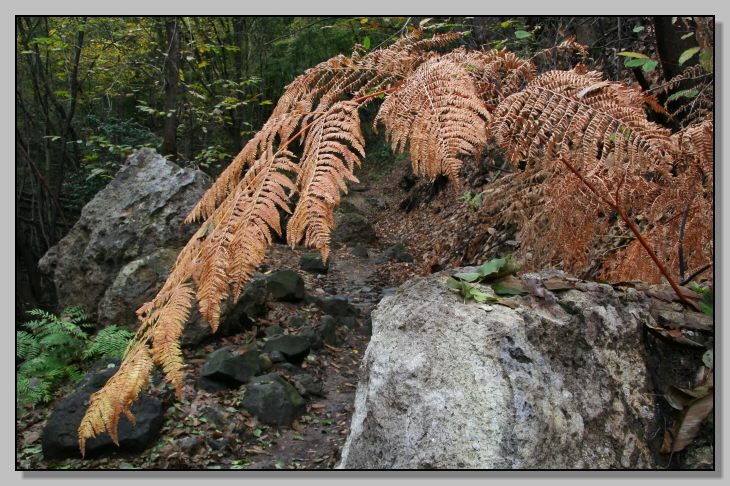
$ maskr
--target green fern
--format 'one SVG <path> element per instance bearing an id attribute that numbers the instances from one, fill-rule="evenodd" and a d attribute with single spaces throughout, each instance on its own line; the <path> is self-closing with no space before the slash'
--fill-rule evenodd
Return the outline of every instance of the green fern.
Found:
<path id="1" fill-rule="evenodd" d="M 90 340 L 86 349 L 83 354 L 84 359 L 105 358 L 121 358 L 130 341 L 134 336 L 134 332 L 124 328 L 114 325 L 110 325 L 100 331 Z"/>
<path id="2" fill-rule="evenodd" d="M 16 356 L 21 362 L 17 369 L 16 380 L 16 395 L 19 403 L 23 405 L 31 405 L 52 400 L 57 389 L 65 383 L 79 381 L 83 375 L 81 367 L 85 360 L 121 357 L 134 333 L 129 330 L 113 325 L 100 331 L 90 339 L 87 331 L 95 326 L 88 322 L 86 314 L 79 307 L 70 307 L 63 310 L 60 316 L 36 308 L 27 313 L 34 319 L 22 325 L 24 329 L 16 331 Z"/>

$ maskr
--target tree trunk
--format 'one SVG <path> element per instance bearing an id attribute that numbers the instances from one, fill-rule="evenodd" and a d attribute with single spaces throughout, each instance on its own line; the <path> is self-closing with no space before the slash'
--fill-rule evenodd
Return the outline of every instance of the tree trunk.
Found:
<path id="1" fill-rule="evenodd" d="M 698 56 L 694 57 L 681 66 L 678 62 L 680 55 L 686 50 L 697 45 L 696 37 L 692 36 L 686 39 L 681 38 L 683 33 L 678 30 L 672 23 L 672 17 L 668 16 L 656 16 L 654 20 L 657 48 L 664 76 L 667 81 L 679 74 L 687 67 L 697 63 Z"/>
<path id="2" fill-rule="evenodd" d="M 163 110 L 166 114 L 164 119 L 163 136 L 163 141 L 161 150 L 163 155 L 175 158 L 177 155 L 176 131 L 177 133 L 177 117 L 176 112 L 177 108 L 180 60 L 179 39 L 177 17 L 165 17 L 165 28 L 167 35 L 168 48 L 165 60 L 165 97 L 163 106 Z"/>

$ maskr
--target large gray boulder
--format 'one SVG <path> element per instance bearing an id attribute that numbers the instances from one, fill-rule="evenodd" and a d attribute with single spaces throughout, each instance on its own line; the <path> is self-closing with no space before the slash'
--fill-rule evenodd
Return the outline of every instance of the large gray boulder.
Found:
<path id="1" fill-rule="evenodd" d="M 368 469 L 401 468 L 569 469 L 651 468 L 656 465 L 646 441 L 655 433 L 652 394 L 644 360 L 641 332 L 649 311 L 638 292 L 630 288 L 624 295 L 607 285 L 577 282 L 576 289 L 551 292 L 532 281 L 537 294 L 510 299 L 519 305 L 514 309 L 503 305 L 468 303 L 446 285 L 447 275 L 440 274 L 408 281 L 392 295 L 386 296 L 372 313 L 372 338 L 364 357 L 349 436 L 343 450 L 340 468 Z"/>
<path id="2" fill-rule="evenodd" d="M 80 305 L 94 318 L 113 319 L 121 324 L 134 322 L 134 311 L 153 296 L 165 274 L 164 268 L 175 260 L 170 257 L 184 245 L 197 228 L 196 225 L 183 225 L 183 220 L 211 183 L 202 171 L 181 167 L 167 160 L 151 149 L 140 149 L 130 156 L 111 182 L 83 208 L 80 218 L 67 235 L 40 260 L 39 267 L 53 278 L 60 308 L 70 305 Z M 111 287 L 131 292 L 124 295 L 121 302 L 119 292 L 106 296 Z M 137 262 L 131 267 L 126 266 L 132 262 Z"/>

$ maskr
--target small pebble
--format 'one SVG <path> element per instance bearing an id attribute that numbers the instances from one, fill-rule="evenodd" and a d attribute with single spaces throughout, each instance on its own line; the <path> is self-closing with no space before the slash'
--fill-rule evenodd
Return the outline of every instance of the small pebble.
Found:
<path id="1" fill-rule="evenodd" d="M 476 442 L 472 444 L 472 448 L 476 451 L 479 451 L 480 449 L 480 444 L 477 442 Z"/>

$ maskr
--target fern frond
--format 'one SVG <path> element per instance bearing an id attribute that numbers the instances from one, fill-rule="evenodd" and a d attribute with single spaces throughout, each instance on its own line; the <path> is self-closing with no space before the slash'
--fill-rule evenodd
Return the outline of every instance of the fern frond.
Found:
<path id="1" fill-rule="evenodd" d="M 646 169 L 668 171 L 677 149 L 676 143 L 668 130 L 646 120 L 641 94 L 622 85 L 603 81 L 599 73 L 593 72 L 582 74 L 572 71 L 552 71 L 539 76 L 523 90 L 510 96 L 501 103 L 490 127 L 498 144 L 503 148 L 513 164 L 525 160 L 533 162 L 553 160 L 557 157 L 571 158 L 582 167 L 594 170 L 613 167 L 638 171 Z"/>
<path id="2" fill-rule="evenodd" d="M 311 126 L 304 145 L 300 172 L 296 182 L 300 195 L 299 202 L 287 226 L 287 239 L 292 248 L 303 239 L 306 247 L 318 249 L 321 253 L 323 261 L 327 261 L 331 231 L 334 225 L 333 208 L 340 202 L 340 191 L 347 193 L 346 180 L 359 182 L 353 173 L 355 166 L 360 164 L 360 157 L 364 157 L 364 138 L 361 131 L 358 113 L 359 104 L 351 102 L 339 102 Z M 357 153 L 353 152 L 348 145 L 354 148 Z"/>
<path id="3" fill-rule="evenodd" d="M 484 51 L 469 51 L 463 48 L 458 48 L 442 57 L 459 63 L 467 71 L 474 82 L 483 101 L 495 105 L 506 97 L 522 88 L 535 77 L 536 66 L 529 60 L 525 60 L 505 49 Z"/>
<path id="4" fill-rule="evenodd" d="M 16 331 L 16 356 L 21 359 L 26 360 L 36 357 L 40 354 L 41 348 L 39 341 L 30 333 L 20 330 L 22 331 Z"/>
<path id="5" fill-rule="evenodd" d="M 103 358 L 121 358 L 130 341 L 134 337 L 134 333 L 127 329 L 114 325 L 110 325 L 99 331 L 95 336 L 91 338 L 83 355 L 84 359 Z"/>
<path id="6" fill-rule="evenodd" d="M 271 116 L 261 129 L 245 146 L 207 191 L 185 219 L 186 223 L 207 219 L 213 212 L 238 184 L 243 176 L 245 167 L 253 164 L 256 160 L 273 147 L 276 137 L 283 141 L 289 138 L 306 112 L 305 107 L 299 106 L 290 111 L 276 116 Z"/>
<path id="7" fill-rule="evenodd" d="M 452 59 L 434 58 L 425 62 L 410 76 L 406 79 L 400 89 L 385 99 L 373 123 L 374 127 L 380 122 L 385 126 L 394 152 L 402 152 L 409 147 L 414 173 L 433 180 L 440 175 L 446 175 L 458 186 L 458 177 L 463 157 L 478 154 L 486 142 L 486 121 L 489 116 L 467 71 Z"/>
<path id="8" fill-rule="evenodd" d="M 175 387 L 178 398 L 182 399 L 183 358 L 180 346 L 180 339 L 184 325 L 188 320 L 195 293 L 189 284 L 180 284 L 173 292 L 164 308 L 159 311 L 157 317 L 158 321 L 152 333 L 152 356 L 155 364 L 161 368 L 165 374 L 167 381 Z"/>
<path id="9" fill-rule="evenodd" d="M 119 370 L 112 376 L 102 389 L 91 395 L 89 406 L 79 426 L 79 446 L 83 457 L 85 453 L 85 445 L 87 440 L 107 431 L 115 444 L 119 445 L 118 430 L 118 422 L 123 412 L 129 420 L 134 423 L 134 417 L 130 410 L 131 405 L 148 382 L 153 363 L 149 348 L 145 343 L 136 343 L 132 348 L 120 366 Z"/>

